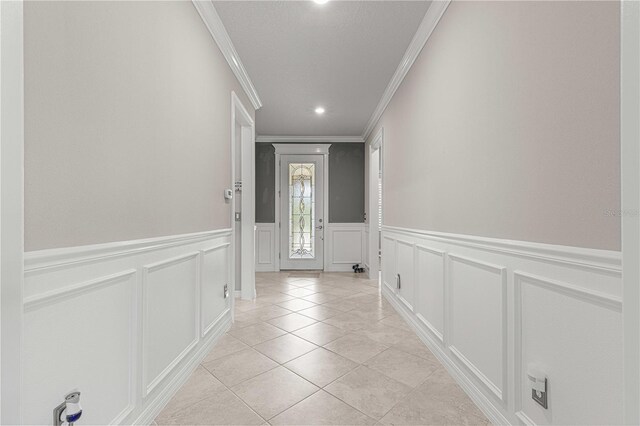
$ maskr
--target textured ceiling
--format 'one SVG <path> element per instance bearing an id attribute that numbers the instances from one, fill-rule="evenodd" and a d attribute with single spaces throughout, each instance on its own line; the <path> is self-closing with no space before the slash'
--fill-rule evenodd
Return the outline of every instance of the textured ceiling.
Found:
<path id="1" fill-rule="evenodd" d="M 256 126 L 258 135 L 325 136 L 331 135 L 356 136 L 361 134 L 426 12 L 430 3 L 426 1 L 331 1 L 322 6 L 310 1 L 215 1 L 215 6 L 238 53 L 263 102 L 263 106 L 256 114 Z M 320 117 L 314 113 L 315 106 L 323 106 L 327 111 Z"/>

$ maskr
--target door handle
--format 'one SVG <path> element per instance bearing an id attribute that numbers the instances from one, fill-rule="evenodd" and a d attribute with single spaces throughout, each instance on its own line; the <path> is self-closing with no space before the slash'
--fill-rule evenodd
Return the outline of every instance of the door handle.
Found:
<path id="1" fill-rule="evenodd" d="M 323 227 L 321 224 L 320 226 L 316 226 L 316 229 L 321 230 L 323 229 Z"/>

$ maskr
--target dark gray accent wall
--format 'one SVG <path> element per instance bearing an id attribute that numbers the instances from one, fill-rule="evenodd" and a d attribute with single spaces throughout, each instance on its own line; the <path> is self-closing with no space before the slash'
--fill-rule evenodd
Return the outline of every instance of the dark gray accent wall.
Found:
<path id="1" fill-rule="evenodd" d="M 365 143 L 337 143 L 330 146 L 329 153 L 329 186 L 328 190 L 329 208 L 329 223 L 364 223 L 364 190 L 365 186 L 364 165 L 364 155 Z M 256 223 L 275 223 L 275 149 L 271 143 L 256 143 Z"/>
<path id="2" fill-rule="evenodd" d="M 275 149 L 271 143 L 256 143 L 255 155 L 256 163 L 256 204 L 256 208 L 255 217 L 256 223 L 275 223 Z"/>
<path id="3" fill-rule="evenodd" d="M 365 186 L 364 165 L 365 157 L 364 153 L 365 143 L 337 143 L 330 146 L 329 153 L 329 223 L 359 223 L 364 222 L 364 190 Z"/>

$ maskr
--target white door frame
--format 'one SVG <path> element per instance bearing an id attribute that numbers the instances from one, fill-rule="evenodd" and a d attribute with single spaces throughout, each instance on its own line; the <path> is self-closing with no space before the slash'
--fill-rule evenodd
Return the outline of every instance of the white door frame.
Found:
<path id="1" fill-rule="evenodd" d="M 621 205 L 622 235 L 624 348 L 624 365 L 625 387 L 624 392 L 625 424 L 640 424 L 640 216 L 640 59 L 640 2 L 626 0 L 621 2 L 621 148 L 621 171 L 622 193 Z"/>
<path id="2" fill-rule="evenodd" d="M 369 229 L 369 240 L 367 243 L 369 246 L 369 260 L 368 258 L 369 268 L 368 273 L 369 279 L 377 279 L 381 270 L 381 266 L 379 260 L 379 250 L 380 245 L 379 238 L 379 234 L 372 231 L 379 221 L 378 212 L 378 197 L 373 197 L 378 194 L 378 188 L 377 177 L 372 176 L 376 170 L 378 174 L 382 174 L 382 179 L 384 179 L 383 168 L 383 151 L 384 131 L 382 127 L 370 143 L 369 160 L 369 213 L 367 218 Z M 372 156 L 370 155 L 379 150 L 378 154 L 379 158 L 378 164 L 374 166 L 371 160 Z"/>
<path id="3" fill-rule="evenodd" d="M 287 144 L 274 143 L 275 153 L 275 241 L 275 246 L 277 249 L 275 260 L 275 270 L 280 271 L 281 246 L 280 241 L 281 220 L 280 201 L 281 190 L 280 185 L 281 161 L 281 155 L 296 154 L 319 154 L 323 155 L 323 166 L 324 170 L 323 183 L 324 187 L 323 196 L 323 210 L 324 224 L 322 232 L 323 244 L 323 270 L 328 270 L 328 255 L 325 235 L 329 221 L 329 200 L 328 196 L 329 188 L 329 148 L 332 144 Z"/>
<path id="4" fill-rule="evenodd" d="M 254 180 L 255 160 L 255 122 L 236 94 L 232 90 L 231 95 L 231 179 L 230 188 L 235 189 L 235 173 L 236 155 L 240 155 L 241 163 L 241 171 L 242 189 L 240 193 L 242 204 L 240 227 L 241 231 L 241 259 L 235 259 L 235 241 L 238 222 L 235 221 L 236 191 L 231 201 L 231 214 L 232 237 L 231 255 L 232 259 L 230 293 L 235 294 L 235 261 L 241 261 L 241 299 L 252 300 L 256 297 L 255 284 L 255 212 L 254 201 L 255 184 Z M 241 152 L 236 153 L 236 124 L 241 125 Z"/>
<path id="5" fill-rule="evenodd" d="M 24 112 L 23 43 L 23 1 L 0 1 L 0 178 L 0 380 L 0 424 L 21 424 L 21 362 L 23 315 L 23 281 L 24 225 L 23 213 L 24 205 L 23 167 L 24 161 Z"/>

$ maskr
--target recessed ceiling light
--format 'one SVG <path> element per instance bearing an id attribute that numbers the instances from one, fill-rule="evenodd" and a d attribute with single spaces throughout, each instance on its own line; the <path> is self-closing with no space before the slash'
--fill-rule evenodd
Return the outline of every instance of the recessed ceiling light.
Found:
<path id="1" fill-rule="evenodd" d="M 323 107 L 318 107 L 315 109 L 315 113 L 319 115 L 320 115 L 324 114 L 325 110 Z"/>
<path id="2" fill-rule="evenodd" d="M 326 3 L 330 0 L 312 0 L 317 4 L 321 4 L 321 5 Z"/>

